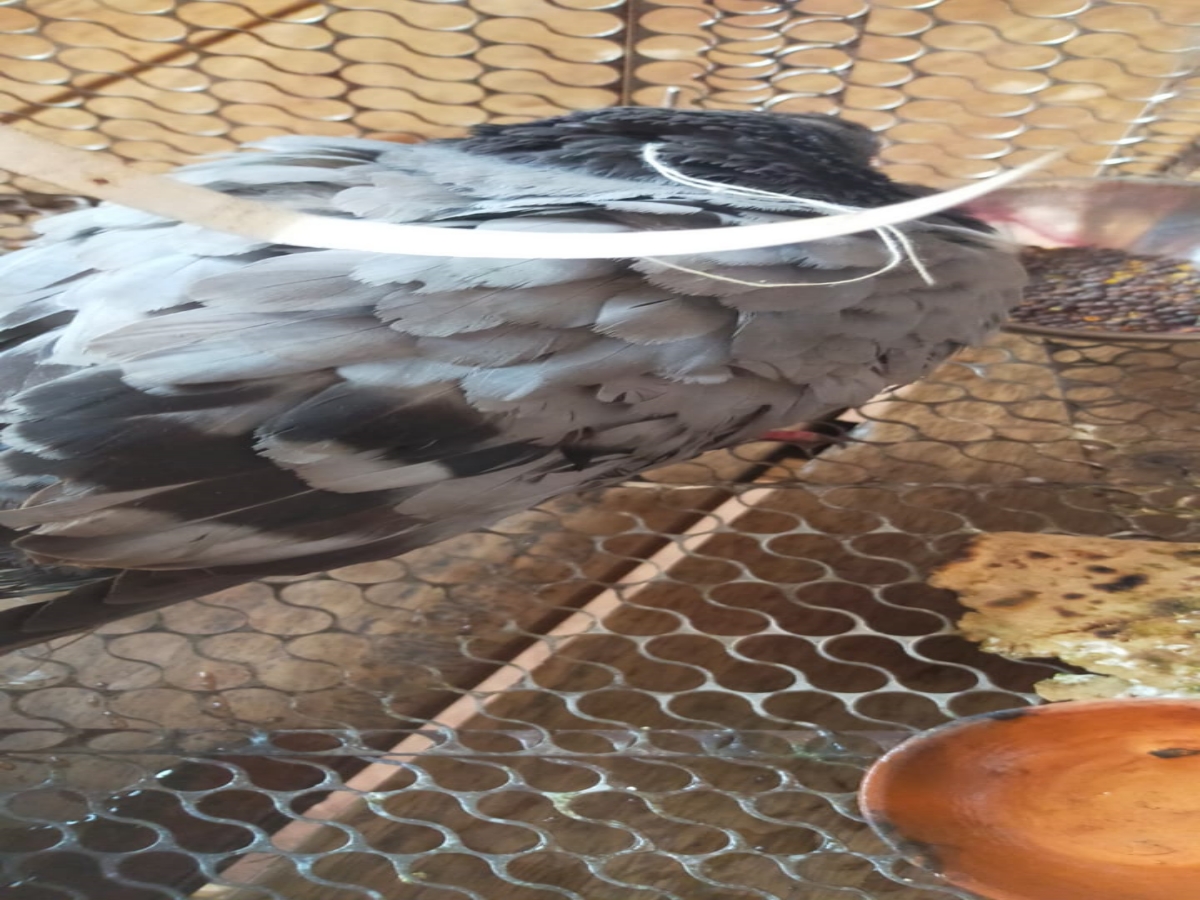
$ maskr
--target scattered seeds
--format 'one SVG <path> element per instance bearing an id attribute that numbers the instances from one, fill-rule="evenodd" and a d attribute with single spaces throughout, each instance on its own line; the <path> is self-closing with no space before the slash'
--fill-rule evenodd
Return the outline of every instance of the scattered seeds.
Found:
<path id="1" fill-rule="evenodd" d="M 1022 260 L 1031 276 L 1024 300 L 1010 315 L 1014 322 L 1038 326 L 1097 331 L 1115 331 L 1131 333 L 1200 332 L 1200 272 L 1188 261 L 1157 256 L 1137 255 L 1118 250 L 1084 247 L 1046 249 L 1030 247 L 1022 251 Z"/>

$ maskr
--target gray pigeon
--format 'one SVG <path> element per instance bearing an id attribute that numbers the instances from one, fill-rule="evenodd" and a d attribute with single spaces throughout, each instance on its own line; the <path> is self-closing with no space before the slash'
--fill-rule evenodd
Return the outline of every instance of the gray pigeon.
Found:
<path id="1" fill-rule="evenodd" d="M 450 248 L 461 229 L 527 230 L 530 259 L 437 258 L 261 244 L 108 204 L 47 219 L 36 244 L 0 259 L 0 396 L 3 400 L 0 596 L 37 598 L 0 612 L 0 650 L 35 643 L 264 576 L 303 574 L 393 556 L 488 524 L 559 494 L 597 487 L 867 400 L 886 386 L 908 382 L 999 323 L 1019 297 L 1024 272 L 984 224 L 956 212 L 903 226 L 901 238 L 877 232 L 763 249 L 663 259 L 551 260 L 538 258 L 538 233 L 702 228 L 810 217 L 832 207 L 878 207 L 930 193 L 891 181 L 870 167 L 878 145 L 868 130 L 832 117 L 614 107 L 525 124 L 479 127 L 466 139 L 411 145 L 360 139 L 293 137 L 264 141 L 260 149 L 181 169 L 178 179 L 316 214 L 442 227 Z"/>

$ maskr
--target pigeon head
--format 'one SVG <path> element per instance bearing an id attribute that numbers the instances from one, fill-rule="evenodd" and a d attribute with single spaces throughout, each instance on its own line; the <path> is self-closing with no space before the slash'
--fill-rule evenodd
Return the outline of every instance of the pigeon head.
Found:
<path id="1" fill-rule="evenodd" d="M 646 144 L 656 145 L 660 160 L 687 175 L 730 184 L 855 205 L 877 206 L 915 197 L 922 190 L 896 184 L 870 166 L 880 144 L 873 132 L 853 122 L 822 115 L 799 115 L 753 112 L 663 109 L 647 107 L 618 107 L 572 113 L 564 116 L 519 124 L 477 126 L 469 137 L 454 144 L 469 153 L 503 157 L 512 162 L 568 168 L 603 176 L 639 179 L 659 179 L 642 157 Z"/>

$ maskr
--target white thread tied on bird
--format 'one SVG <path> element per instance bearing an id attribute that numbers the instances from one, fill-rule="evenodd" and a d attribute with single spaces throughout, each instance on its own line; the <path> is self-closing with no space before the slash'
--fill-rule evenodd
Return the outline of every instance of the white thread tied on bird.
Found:
<path id="1" fill-rule="evenodd" d="M 237 235 L 257 241 L 321 249 L 355 250 L 396 255 L 506 259 L 529 259 L 528 235 L 493 229 L 483 232 L 456 230 L 451 238 L 443 228 L 338 218 L 302 213 L 188 184 L 166 176 L 142 172 L 107 153 L 70 148 L 0 124 L 0 169 L 54 184 L 69 191 L 215 231 Z M 897 249 L 883 238 L 889 228 L 964 204 L 1025 177 L 1061 155 L 1052 153 L 1003 173 L 955 189 L 873 209 L 784 222 L 712 228 L 599 234 L 592 232 L 540 233 L 536 256 L 547 259 L 619 259 L 705 254 L 799 243 L 876 230 L 894 255 Z M 818 201 L 796 200 L 819 212 Z"/>
<path id="2" fill-rule="evenodd" d="M 882 225 L 873 229 L 890 255 L 888 261 L 878 269 L 853 278 L 824 282 L 753 282 L 694 269 L 651 257 L 646 258 L 669 268 L 705 278 L 751 287 L 770 288 L 836 286 L 871 279 L 895 269 L 907 258 L 927 285 L 933 286 L 935 282 L 907 235 L 893 225 Z M 662 177 L 685 186 L 696 187 L 716 193 L 752 199 L 766 199 L 787 204 L 801 211 L 847 213 L 861 212 L 863 208 L 732 185 L 722 183 L 687 175 L 663 162 L 659 154 L 660 145 L 648 144 L 642 150 L 643 161 Z"/>

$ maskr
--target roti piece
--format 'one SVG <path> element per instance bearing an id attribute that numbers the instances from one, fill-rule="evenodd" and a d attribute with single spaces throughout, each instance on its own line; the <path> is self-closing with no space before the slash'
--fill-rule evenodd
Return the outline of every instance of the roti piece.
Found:
<path id="1" fill-rule="evenodd" d="M 1056 658 L 1091 672 L 1094 676 L 1060 675 L 1035 687 L 1048 700 L 1135 696 L 1200 696 L 1200 544 L 1003 532 L 977 536 L 964 557 L 937 570 L 929 581 L 933 586 L 956 591 L 962 604 L 973 610 L 960 620 L 961 632 L 984 650 L 1011 658 Z"/>

